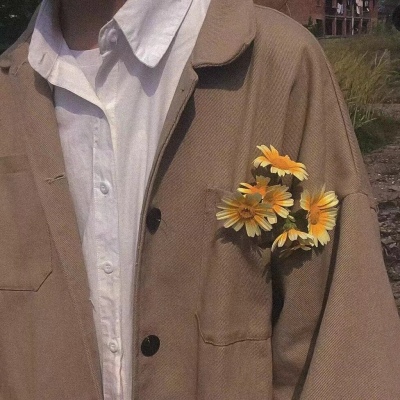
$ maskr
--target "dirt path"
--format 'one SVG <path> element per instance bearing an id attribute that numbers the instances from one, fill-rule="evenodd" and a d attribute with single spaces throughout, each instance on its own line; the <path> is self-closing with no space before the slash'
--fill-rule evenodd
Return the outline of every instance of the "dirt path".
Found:
<path id="1" fill-rule="evenodd" d="M 387 270 L 391 282 L 394 295 L 400 314 L 400 133 L 394 143 L 369 154 L 364 157 L 374 194 L 379 206 L 378 216 L 381 230 L 381 238 Z M 400 105 L 396 105 L 396 111 L 400 110 Z"/>

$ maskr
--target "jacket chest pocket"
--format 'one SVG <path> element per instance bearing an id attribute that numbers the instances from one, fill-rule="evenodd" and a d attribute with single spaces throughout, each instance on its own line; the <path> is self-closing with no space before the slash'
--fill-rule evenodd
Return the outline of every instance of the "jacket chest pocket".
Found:
<path id="1" fill-rule="evenodd" d="M 217 205 L 221 203 L 221 198 L 230 194 L 218 189 L 208 189 L 206 197 L 206 205 L 204 217 L 204 222 L 202 258 L 201 262 L 202 272 L 200 287 L 200 304 L 197 315 L 200 334 L 204 342 L 219 346 L 223 346 L 246 340 L 258 341 L 270 338 L 271 334 L 271 314 L 272 292 L 267 272 L 270 255 L 270 249 L 262 249 L 258 247 L 254 238 L 248 238 L 244 230 L 236 232 L 232 229 L 226 229 L 221 222 L 216 220 Z"/>
<path id="2" fill-rule="evenodd" d="M 33 176 L 29 169 L 28 161 L 25 155 L 14 155 L 0 158 L 0 285 L 0 290 L 19 290 L 36 291 L 51 272 L 51 252 L 49 231 L 34 182 Z"/>

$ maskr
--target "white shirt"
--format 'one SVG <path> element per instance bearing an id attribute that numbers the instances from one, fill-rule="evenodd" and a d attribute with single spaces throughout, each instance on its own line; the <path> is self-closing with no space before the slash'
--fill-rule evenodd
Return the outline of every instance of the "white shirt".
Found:
<path id="1" fill-rule="evenodd" d="M 63 39 L 58 22 L 58 10 L 53 0 L 45 0 L 42 4 L 30 45 L 29 60 L 31 66 L 54 86 L 54 100 L 66 170 L 77 219 L 88 276 L 102 367 L 104 398 L 131 400 L 132 380 L 132 340 L 133 284 L 140 215 L 145 191 L 161 131 L 183 68 L 190 56 L 206 14 L 210 0 L 165 0 L 158 2 L 146 0 L 128 0 L 112 19 L 99 32 L 99 49 L 81 52 L 71 51 Z"/>

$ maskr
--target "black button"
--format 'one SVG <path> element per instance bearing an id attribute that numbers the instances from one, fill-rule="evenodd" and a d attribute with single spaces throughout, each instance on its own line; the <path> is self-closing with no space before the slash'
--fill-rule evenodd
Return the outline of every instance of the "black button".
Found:
<path id="1" fill-rule="evenodd" d="M 158 337 L 154 335 L 148 335 L 143 341 L 141 345 L 141 351 L 144 356 L 149 357 L 150 357 L 156 354 L 160 347 L 160 341 Z"/>
<path id="2" fill-rule="evenodd" d="M 161 220 L 161 213 L 160 209 L 156 208 L 152 208 L 148 213 L 146 219 L 146 225 L 150 233 L 155 233 L 159 227 Z"/>

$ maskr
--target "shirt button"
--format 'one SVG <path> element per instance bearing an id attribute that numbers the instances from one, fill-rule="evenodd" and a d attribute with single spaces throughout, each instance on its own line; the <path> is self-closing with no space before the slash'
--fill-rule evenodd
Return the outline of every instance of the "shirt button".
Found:
<path id="1" fill-rule="evenodd" d="M 107 263 L 105 265 L 104 263 L 103 269 L 106 274 L 111 274 L 114 270 L 113 266 L 111 265 L 113 264 Z"/>
<path id="2" fill-rule="evenodd" d="M 105 195 L 109 193 L 109 188 L 107 184 L 103 182 L 103 183 L 100 184 L 100 191 Z"/>
<path id="3" fill-rule="evenodd" d="M 107 35 L 107 39 L 108 39 L 110 43 L 117 43 L 118 37 L 118 33 L 116 29 L 110 29 Z"/>
<path id="4" fill-rule="evenodd" d="M 111 341 L 109 344 L 109 346 L 108 346 L 110 350 L 112 353 L 116 353 L 118 350 L 118 346 L 116 342 L 115 341 Z"/>

